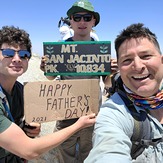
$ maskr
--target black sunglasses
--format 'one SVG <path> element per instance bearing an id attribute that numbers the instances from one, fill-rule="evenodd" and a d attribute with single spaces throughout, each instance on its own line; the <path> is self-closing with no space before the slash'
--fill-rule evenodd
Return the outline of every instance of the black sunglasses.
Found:
<path id="1" fill-rule="evenodd" d="M 91 21 L 93 16 L 92 14 L 75 14 L 73 15 L 73 19 L 76 23 L 77 22 L 81 21 L 82 17 L 84 21 L 87 22 Z"/>
<path id="2" fill-rule="evenodd" d="M 18 53 L 20 58 L 23 59 L 30 59 L 31 57 L 31 53 L 26 50 L 21 50 L 17 51 L 12 49 L 0 49 L 2 51 L 2 55 L 6 58 L 13 57 L 15 56 L 15 52 L 17 52 Z"/>

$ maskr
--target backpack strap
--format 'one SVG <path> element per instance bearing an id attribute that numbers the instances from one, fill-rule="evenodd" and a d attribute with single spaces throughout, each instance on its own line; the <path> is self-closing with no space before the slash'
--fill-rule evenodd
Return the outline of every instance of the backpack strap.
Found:
<path id="1" fill-rule="evenodd" d="M 151 133 L 151 127 L 149 119 L 146 112 L 144 111 L 140 111 L 140 113 L 137 112 L 134 106 L 132 101 L 128 98 L 124 92 L 120 90 L 118 90 L 118 93 L 124 102 L 125 104 L 128 108 L 134 120 L 134 125 L 133 134 L 131 138 L 132 143 L 131 154 L 132 159 L 136 159 L 136 157 L 140 155 L 144 150 L 146 148 L 149 146 L 149 142 L 151 142 L 150 131 Z"/>
<path id="2" fill-rule="evenodd" d="M 140 120 L 136 120 L 136 118 L 134 118 L 134 127 L 133 134 L 131 138 L 132 143 L 131 156 L 133 159 L 137 159 L 135 158 L 140 155 L 144 150 L 146 148 L 149 146 L 149 143 L 146 142 L 151 142 L 151 138 L 150 135 L 151 131 L 151 127 L 149 119 L 146 112 L 142 111 L 140 111 L 139 116 L 138 115 L 139 119 Z"/>
<path id="3" fill-rule="evenodd" d="M 0 88 L 0 98 L 3 105 L 5 109 L 5 115 L 8 116 L 11 121 L 14 122 L 14 120 L 9 108 L 9 104 L 8 104 L 6 96 L 3 92 L 1 85 Z"/>

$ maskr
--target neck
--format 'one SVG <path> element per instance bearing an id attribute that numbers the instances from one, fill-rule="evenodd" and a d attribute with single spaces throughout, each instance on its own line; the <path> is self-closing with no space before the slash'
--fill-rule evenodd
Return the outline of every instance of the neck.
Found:
<path id="1" fill-rule="evenodd" d="M 80 35 L 75 35 L 74 33 L 73 40 L 76 41 L 91 41 L 91 39 L 90 35 L 84 35 L 86 36 Z"/>
<path id="2" fill-rule="evenodd" d="M 4 90 L 5 88 L 5 91 L 9 93 L 10 95 L 12 90 L 12 89 L 15 83 L 17 78 L 13 77 L 8 77 L 2 74 L 0 74 L 0 82 L 1 88 L 2 86 Z"/>
<path id="3" fill-rule="evenodd" d="M 154 117 L 162 124 L 163 124 L 163 109 L 162 111 L 163 107 L 162 109 L 152 110 L 150 110 L 150 114 Z"/>

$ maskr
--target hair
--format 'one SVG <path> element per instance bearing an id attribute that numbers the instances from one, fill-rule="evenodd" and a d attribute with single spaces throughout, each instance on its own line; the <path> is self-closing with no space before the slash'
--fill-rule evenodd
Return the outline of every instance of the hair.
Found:
<path id="1" fill-rule="evenodd" d="M 117 59 L 118 59 L 118 52 L 119 48 L 124 41 L 126 40 L 130 40 L 132 38 L 136 39 L 139 38 L 146 38 L 154 44 L 160 54 L 161 54 L 161 52 L 159 44 L 157 40 L 157 39 L 156 35 L 149 30 L 150 29 L 146 27 L 145 28 L 143 23 L 139 23 L 135 24 L 132 24 L 125 29 L 121 31 L 121 33 L 119 34 L 115 40 L 115 47 Z"/>
<path id="2" fill-rule="evenodd" d="M 3 26 L 1 30 L 0 28 L 0 46 L 1 48 L 3 43 L 7 43 L 8 45 L 17 46 L 25 46 L 30 53 L 31 53 L 31 47 L 32 49 L 31 41 L 29 37 L 29 34 L 24 30 L 17 27 L 11 26 Z"/>

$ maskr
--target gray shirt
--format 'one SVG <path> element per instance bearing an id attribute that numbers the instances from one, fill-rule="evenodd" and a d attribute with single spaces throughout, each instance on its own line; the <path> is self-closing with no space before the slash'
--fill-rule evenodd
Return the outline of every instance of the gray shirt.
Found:
<path id="1" fill-rule="evenodd" d="M 136 160 L 132 160 L 131 155 L 130 157 L 130 152 L 132 145 L 132 143 L 130 139 L 133 133 L 134 125 L 134 120 L 128 109 L 120 97 L 116 92 L 110 99 L 109 99 L 101 106 L 99 114 L 98 114 L 94 130 L 93 139 L 93 147 L 88 156 L 84 162 L 85 163 L 163 163 L 163 143 L 158 143 L 156 147 L 150 146 L 146 149 L 144 150 L 142 154 L 138 156 Z M 158 122 L 159 121 L 150 115 L 149 115 L 151 127 L 152 127 L 151 137 L 154 138 L 161 138 L 163 135 L 163 129 L 162 125 Z M 138 111 L 142 110 L 142 108 L 135 106 L 136 110 Z"/>

